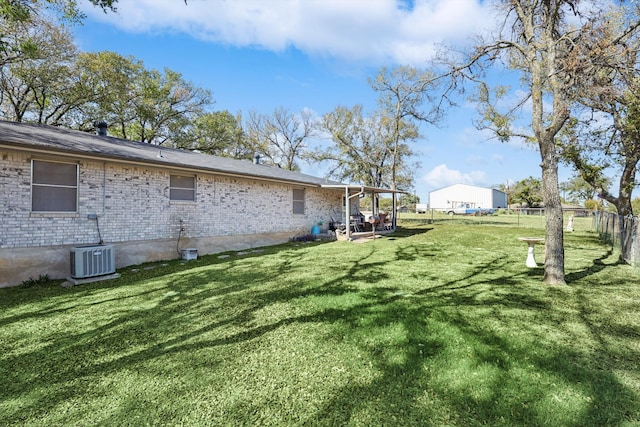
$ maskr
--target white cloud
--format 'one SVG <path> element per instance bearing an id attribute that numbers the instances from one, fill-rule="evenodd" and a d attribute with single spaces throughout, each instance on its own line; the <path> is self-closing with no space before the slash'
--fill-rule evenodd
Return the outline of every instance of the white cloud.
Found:
<path id="1" fill-rule="evenodd" d="M 504 155 L 495 153 L 492 156 L 492 161 L 498 165 L 502 165 L 505 163 L 506 159 Z"/>
<path id="2" fill-rule="evenodd" d="M 458 170 L 449 169 L 446 164 L 440 164 L 424 175 L 420 180 L 429 188 L 436 189 L 459 183 L 474 185 L 478 185 L 485 184 L 487 180 L 485 171 L 473 171 L 465 173 Z"/>
<path id="3" fill-rule="evenodd" d="M 467 126 L 459 130 L 455 135 L 456 142 L 466 147 L 475 147 L 483 143 L 490 141 L 494 138 L 494 134 L 490 130 L 486 129 L 480 129 L 480 130 L 473 126 Z"/>
<path id="4" fill-rule="evenodd" d="M 472 155 L 468 156 L 465 160 L 466 164 L 476 166 L 480 165 L 484 166 L 489 165 L 497 165 L 499 166 L 504 164 L 506 160 L 504 155 L 496 153 L 489 155 L 488 153 L 483 155 Z"/>
<path id="5" fill-rule="evenodd" d="M 278 52 L 292 46 L 310 55 L 367 62 L 376 65 L 392 63 L 421 65 L 432 55 L 440 44 L 459 44 L 467 42 L 471 35 L 484 31 L 483 26 L 495 21 L 490 18 L 490 6 L 479 0 L 416 0 L 409 10 L 404 2 L 397 0 L 274 0 L 270 1 L 258 0 L 189 0 L 187 6 L 180 0 L 147 0 L 123 1 L 117 3 L 118 15 L 111 13 L 105 14 L 95 8 L 85 10 L 93 19 L 106 21 L 128 32 L 182 32 L 198 39 L 243 47 L 252 46 Z"/>
<path id="6" fill-rule="evenodd" d="M 468 156 L 466 159 L 466 163 L 472 165 L 487 165 L 488 163 L 488 159 L 486 156 L 476 155 L 471 155 L 473 156 Z"/>

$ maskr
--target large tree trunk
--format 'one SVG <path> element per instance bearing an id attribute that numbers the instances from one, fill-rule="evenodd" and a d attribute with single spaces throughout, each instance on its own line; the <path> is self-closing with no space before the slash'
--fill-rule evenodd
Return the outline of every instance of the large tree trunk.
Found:
<path id="1" fill-rule="evenodd" d="M 582 175 L 586 176 L 585 181 L 594 187 L 594 188 L 602 198 L 616 207 L 618 215 L 625 217 L 629 216 L 633 216 L 633 210 L 631 201 L 632 191 L 635 186 L 635 177 L 637 170 L 637 165 L 640 160 L 639 156 L 629 156 L 626 160 L 619 181 L 617 197 L 611 193 L 588 175 Z M 585 168 L 584 163 L 578 158 L 573 161 L 577 169 L 581 171 Z"/>
<path id="2" fill-rule="evenodd" d="M 563 221 L 563 215 L 558 180 L 558 164 L 554 141 L 552 136 L 539 139 L 540 148 L 542 156 L 542 186 L 546 226 L 545 243 L 544 282 L 549 285 L 565 285 L 564 264 Z"/>
<path id="3" fill-rule="evenodd" d="M 637 171 L 638 157 L 630 155 L 627 158 L 624 166 L 622 172 L 619 183 L 619 195 L 615 204 L 618 214 L 625 217 L 634 215 L 631 201 L 632 191 L 635 185 L 635 176 Z"/>
<path id="4" fill-rule="evenodd" d="M 522 29 L 521 39 L 525 41 L 525 45 L 521 49 L 525 56 L 526 72 L 530 77 L 530 83 L 532 114 L 531 126 L 540 150 L 542 174 L 542 187 L 546 226 L 545 241 L 545 260 L 543 281 L 549 285 L 565 285 L 564 264 L 563 220 L 558 178 L 558 156 L 555 138 L 562 129 L 570 115 L 567 103 L 567 94 L 565 83 L 559 73 L 561 61 L 557 59 L 561 45 L 557 39 L 562 37 L 558 32 L 560 16 L 558 8 L 561 4 L 553 2 L 538 2 L 531 0 L 509 0 L 517 13 Z M 545 112 L 545 97 L 552 99 L 552 107 Z"/>
<path id="5" fill-rule="evenodd" d="M 565 285 L 564 263 L 563 217 L 558 178 L 558 166 L 559 158 L 555 138 L 570 115 L 562 97 L 563 91 L 559 88 L 557 79 L 552 79 L 553 97 L 552 121 L 545 123 L 543 88 L 544 76 L 548 74 L 553 76 L 553 72 L 545 72 L 533 56 L 530 60 L 530 66 L 532 78 L 531 92 L 532 96 L 532 128 L 538 142 L 541 158 L 543 203 L 545 208 L 545 221 L 546 225 L 545 242 L 545 260 L 543 281 L 549 285 Z M 549 55 L 552 59 L 554 55 Z"/>

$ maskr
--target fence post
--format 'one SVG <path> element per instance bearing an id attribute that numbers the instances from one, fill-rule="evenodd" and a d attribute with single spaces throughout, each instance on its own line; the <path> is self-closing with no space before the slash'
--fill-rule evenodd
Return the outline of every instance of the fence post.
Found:
<path id="1" fill-rule="evenodd" d="M 611 246 L 619 248 L 621 252 L 621 259 L 635 267 L 640 266 L 640 219 L 635 217 L 623 217 L 614 213 L 601 211 L 596 211 L 594 221 L 594 226 L 599 235 L 601 240 L 611 244 Z"/>

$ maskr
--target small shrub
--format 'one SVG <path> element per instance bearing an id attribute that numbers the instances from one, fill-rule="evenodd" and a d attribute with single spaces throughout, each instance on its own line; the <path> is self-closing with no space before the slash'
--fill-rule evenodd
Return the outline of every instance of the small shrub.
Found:
<path id="1" fill-rule="evenodd" d="M 292 238 L 291 239 L 292 242 L 306 242 L 315 241 L 317 238 L 317 236 L 312 234 L 306 234 L 304 235 L 296 236 Z"/>
<path id="2" fill-rule="evenodd" d="M 30 277 L 28 280 L 23 281 L 20 285 L 22 287 L 27 288 L 36 286 L 45 285 L 49 284 L 51 281 L 50 277 L 46 274 L 40 274 L 37 280 Z"/>

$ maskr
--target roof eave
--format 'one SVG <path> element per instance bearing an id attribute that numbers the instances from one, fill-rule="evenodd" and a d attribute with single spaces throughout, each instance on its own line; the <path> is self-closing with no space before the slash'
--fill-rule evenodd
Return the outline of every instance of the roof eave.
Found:
<path id="1" fill-rule="evenodd" d="M 27 144 L 23 144 L 15 142 L 5 143 L 0 141 L 0 149 L 17 150 L 30 153 L 37 153 L 45 155 L 54 155 L 100 161 L 109 160 L 122 163 L 146 166 L 170 168 L 175 170 L 195 172 L 205 172 L 229 177 L 253 179 L 261 181 L 281 183 L 297 185 L 308 187 L 324 187 L 324 185 L 292 179 L 281 179 L 263 176 L 250 173 L 239 173 L 231 172 L 215 168 L 197 167 L 185 165 L 168 161 L 141 159 L 133 159 L 129 157 L 99 153 L 93 154 L 50 147 L 42 148 Z"/>
<path id="2" fill-rule="evenodd" d="M 402 190 L 396 190 L 384 188 L 368 186 L 349 184 L 324 184 L 320 186 L 323 188 L 330 188 L 347 190 L 355 190 L 364 192 L 375 193 L 390 193 L 409 194 L 409 192 Z"/>

